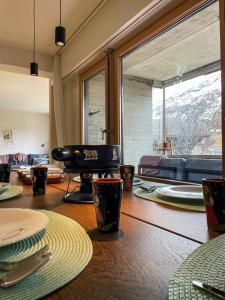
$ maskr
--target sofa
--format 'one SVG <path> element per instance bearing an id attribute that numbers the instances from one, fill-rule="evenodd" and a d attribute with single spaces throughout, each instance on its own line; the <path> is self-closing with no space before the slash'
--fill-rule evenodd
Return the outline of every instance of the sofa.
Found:
<path id="1" fill-rule="evenodd" d="M 16 154 L 8 154 L 4 155 L 0 155 L 0 163 L 8 163 L 10 166 L 12 171 L 20 168 L 21 166 L 25 166 L 25 167 L 38 164 L 48 164 L 49 162 L 49 155 L 47 154 L 23 154 L 21 157 L 19 156 L 16 156 Z M 20 158 L 18 159 L 17 159 L 18 157 Z"/>
<path id="2" fill-rule="evenodd" d="M 163 178 L 188 182 L 201 183 L 203 178 L 222 178 L 222 160 L 220 159 L 190 158 L 179 158 L 163 157 L 158 165 L 152 165 L 152 157 L 154 156 L 148 155 L 150 156 L 144 155 L 140 160 L 138 166 L 138 174 L 140 175 L 152 177 Z M 155 168 L 158 172 L 152 172 Z"/>

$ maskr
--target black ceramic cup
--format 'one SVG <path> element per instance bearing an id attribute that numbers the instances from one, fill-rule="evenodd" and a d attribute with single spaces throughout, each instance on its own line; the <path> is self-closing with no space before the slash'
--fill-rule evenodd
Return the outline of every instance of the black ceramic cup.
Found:
<path id="1" fill-rule="evenodd" d="M 225 178 L 220 179 L 214 178 L 215 179 L 211 178 L 212 179 L 203 179 L 202 181 L 203 185 L 203 189 L 204 199 L 206 209 L 207 219 L 208 228 L 219 232 L 225 232 Z"/>
<path id="2" fill-rule="evenodd" d="M 114 232 L 119 230 L 120 217 L 120 213 L 122 198 L 122 180 L 119 178 L 97 178 L 93 183 L 93 194 L 95 207 L 96 211 L 97 225 L 98 230 L 104 232 Z"/>
<path id="3" fill-rule="evenodd" d="M 10 164 L 0 164 L 0 182 L 9 182 L 10 176 Z"/>
<path id="4" fill-rule="evenodd" d="M 45 194 L 45 189 L 46 185 L 48 168 L 47 167 L 37 166 L 36 167 L 32 167 L 30 170 L 31 178 L 33 186 L 33 193 L 34 195 L 38 195 Z"/>
<path id="5" fill-rule="evenodd" d="M 132 165 L 123 165 L 121 166 L 120 167 L 120 174 L 121 178 L 123 181 L 123 189 L 126 191 L 131 191 L 133 186 L 133 182 L 134 176 L 135 167 Z"/>

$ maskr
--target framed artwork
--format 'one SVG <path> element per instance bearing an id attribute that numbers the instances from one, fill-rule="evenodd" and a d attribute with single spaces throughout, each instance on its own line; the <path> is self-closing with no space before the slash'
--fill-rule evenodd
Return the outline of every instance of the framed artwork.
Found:
<path id="1" fill-rule="evenodd" d="M 11 127 L 1 127 L 0 130 L 0 143 L 1 147 L 10 147 L 15 146 L 15 129 Z"/>

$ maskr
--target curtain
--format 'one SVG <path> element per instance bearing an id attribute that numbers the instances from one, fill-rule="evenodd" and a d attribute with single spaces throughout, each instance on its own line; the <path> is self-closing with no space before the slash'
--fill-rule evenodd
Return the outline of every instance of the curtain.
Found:
<path id="1" fill-rule="evenodd" d="M 51 130 L 50 135 L 50 145 L 51 149 L 64 146 L 66 144 L 67 136 L 66 128 L 65 123 L 65 115 L 62 84 L 61 71 L 61 64 L 60 57 L 61 56 L 57 55 L 54 57 L 53 72 L 53 87 L 51 88 L 50 113 L 50 126 Z"/>

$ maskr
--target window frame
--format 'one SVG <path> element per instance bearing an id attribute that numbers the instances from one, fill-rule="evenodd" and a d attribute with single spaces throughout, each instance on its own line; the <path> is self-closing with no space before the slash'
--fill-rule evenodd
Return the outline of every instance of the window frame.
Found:
<path id="1" fill-rule="evenodd" d="M 83 81 L 87 79 L 103 68 L 103 64 L 106 71 L 106 86 L 106 100 L 108 112 L 108 116 L 110 116 L 110 121 L 108 120 L 109 129 L 111 132 L 109 140 L 110 144 L 121 144 L 121 109 L 122 87 L 121 88 L 122 69 L 121 58 L 125 55 L 127 55 L 152 39 L 156 37 L 177 24 L 198 10 L 214 2 L 213 0 L 187 0 L 183 1 L 180 1 L 175 8 L 174 4 L 170 11 L 160 12 L 159 17 L 153 14 L 146 18 L 146 15 L 140 16 L 139 21 L 140 27 L 135 29 L 132 34 L 132 24 L 126 33 L 123 33 L 119 43 L 115 42 L 115 46 L 114 51 L 111 51 L 111 55 L 106 57 L 93 66 L 93 63 L 87 66 L 86 71 L 79 76 L 80 80 L 80 92 L 81 114 L 81 142 L 84 143 L 84 99 Z M 225 48 L 225 0 L 219 0 L 220 29 L 221 49 L 221 92 L 222 124 L 222 161 L 223 177 L 225 177 L 225 51 L 223 51 Z M 182 184 L 182 182 L 178 181 L 152 177 L 141 176 L 143 179 L 152 181 L 176 184 Z M 109 47 L 113 47 L 113 42 L 111 42 Z M 154 15 L 154 19 L 150 17 Z M 128 35 L 130 38 L 128 41 Z M 102 58 L 102 53 L 100 55 Z M 193 184 L 189 182 L 188 184 Z"/>
<path id="2" fill-rule="evenodd" d="M 114 71 L 115 69 L 114 83 L 113 87 L 116 91 L 114 102 L 116 103 L 116 111 L 120 122 L 115 123 L 116 133 L 117 144 L 118 143 L 122 145 L 122 94 L 123 87 L 122 84 L 122 58 L 131 53 L 137 49 L 163 33 L 168 30 L 175 26 L 193 14 L 216 1 L 217 0 L 192 1 L 188 0 L 183 4 L 179 6 L 170 13 L 159 20 L 161 21 L 156 22 L 150 27 L 135 36 L 128 42 L 124 44 L 119 48 L 115 50 L 114 59 Z M 220 26 L 221 52 L 221 98 L 222 120 L 222 174 L 225 178 L 225 107 L 225 51 L 221 51 L 225 49 L 225 0 L 218 0 L 219 4 Z M 141 177 L 147 180 L 153 180 L 155 177 Z M 166 182 L 171 182 L 171 180 L 162 180 Z M 162 181 L 160 177 L 160 179 L 155 178 L 157 182 L 158 180 Z M 172 180 L 173 183 L 177 181 Z"/>

